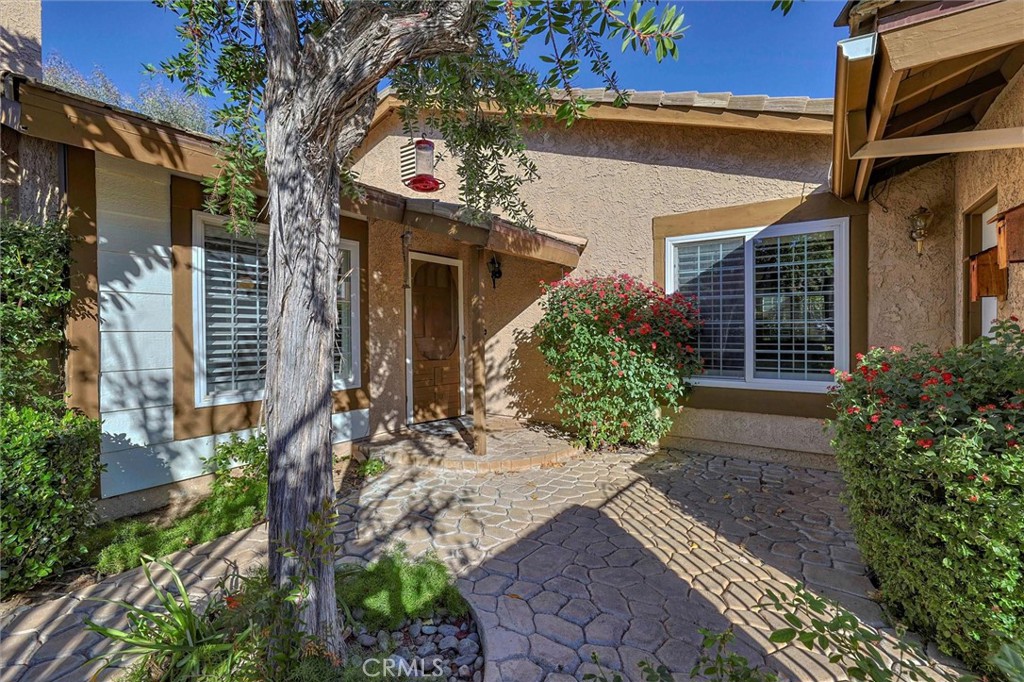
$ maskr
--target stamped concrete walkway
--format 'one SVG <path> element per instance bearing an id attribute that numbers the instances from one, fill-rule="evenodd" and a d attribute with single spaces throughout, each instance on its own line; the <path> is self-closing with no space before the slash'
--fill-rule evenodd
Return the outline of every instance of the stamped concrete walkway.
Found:
<path id="1" fill-rule="evenodd" d="M 732 459 L 674 453 L 651 456 L 636 453 L 591 455 L 561 465 L 513 473 L 474 474 L 439 470 L 393 469 L 340 502 L 339 555 L 344 560 L 369 560 L 394 542 L 404 542 L 412 554 L 433 549 L 452 566 L 481 623 L 488 681 L 531 682 L 579 679 L 593 668 L 589 657 L 594 651 L 607 669 L 620 670 L 627 679 L 639 679 L 636 665 L 640 660 L 663 663 L 685 680 L 699 652 L 699 628 L 736 628 L 736 648 L 753 662 L 773 667 L 784 679 L 839 680 L 843 674 L 801 648 L 771 644 L 767 636 L 782 620 L 756 608 L 766 590 L 804 581 L 816 592 L 837 598 L 868 622 L 882 625 L 877 605 L 864 598 L 870 587 L 837 497 L 841 482 L 835 473 Z M 80 664 L 103 649 L 101 641 L 81 629 L 84 614 L 110 625 L 123 619 L 113 606 L 83 600 L 88 597 L 137 599 L 142 593 L 140 572 L 135 572 L 15 615 L 0 623 L 1 682 L 21 680 L 87 680 L 89 671 Z M 196 592 L 210 591 L 225 568 L 222 557 L 232 556 L 245 565 L 260 560 L 264 530 L 257 528 L 177 557 Z"/>

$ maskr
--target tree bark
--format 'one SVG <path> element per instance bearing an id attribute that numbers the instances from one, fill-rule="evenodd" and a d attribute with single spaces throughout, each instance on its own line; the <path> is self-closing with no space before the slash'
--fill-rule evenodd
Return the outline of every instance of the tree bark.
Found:
<path id="1" fill-rule="evenodd" d="M 267 81 L 264 93 L 270 234 L 267 378 L 264 405 L 268 443 L 269 473 L 268 520 L 270 578 L 279 589 L 300 585 L 304 595 L 297 607 L 298 628 L 339 654 L 342 650 L 334 581 L 334 493 L 331 430 L 333 336 L 337 322 L 336 292 L 339 264 L 341 164 L 365 137 L 373 114 L 379 82 L 399 63 L 444 52 L 467 51 L 475 39 L 473 0 L 423 3 L 432 10 L 389 17 L 383 8 L 369 3 L 348 5 L 332 0 L 324 5 L 328 16 L 337 20 L 320 40 L 301 36 L 294 4 L 291 0 L 266 0 L 255 5 L 267 59 Z"/>
<path id="2" fill-rule="evenodd" d="M 268 120 L 268 162 L 272 211 L 270 217 L 268 339 L 267 388 L 265 402 L 269 457 L 269 487 L 268 510 L 270 575 L 277 586 L 286 588 L 299 581 L 306 593 L 297 611 L 301 630 L 338 652 L 341 645 L 334 586 L 333 485 L 331 439 L 331 404 L 333 340 L 337 319 L 336 291 L 339 241 L 339 171 L 331 162 L 318 169 L 304 153 L 298 131 L 282 130 L 272 137 Z"/>

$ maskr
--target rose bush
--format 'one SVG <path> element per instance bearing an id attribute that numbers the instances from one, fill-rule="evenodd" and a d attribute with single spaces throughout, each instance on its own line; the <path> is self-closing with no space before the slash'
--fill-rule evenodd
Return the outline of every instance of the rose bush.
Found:
<path id="1" fill-rule="evenodd" d="M 700 323 L 694 301 L 679 294 L 666 295 L 659 287 L 647 285 L 627 275 L 580 279 L 568 278 L 542 286 L 546 295 L 542 303 L 545 314 L 534 330 L 540 340 L 539 349 L 552 370 L 548 376 L 558 387 L 556 407 L 565 425 L 578 434 L 579 441 L 591 449 L 607 444 L 653 442 L 665 434 L 671 422 L 667 415 L 677 411 L 690 388 L 686 379 L 701 371 L 701 362 L 694 348 Z"/>
<path id="2" fill-rule="evenodd" d="M 915 630 L 934 638 L 941 648 L 986 671 L 988 657 L 1004 638 L 1022 638 L 1024 629 L 1024 433 L 1024 334 L 1014 318 L 996 325 L 993 336 L 939 353 L 877 348 L 862 356 L 855 372 L 838 374 L 834 448 L 847 485 L 846 497 L 856 537 L 864 557 L 880 582 L 882 598 L 893 614 Z"/>

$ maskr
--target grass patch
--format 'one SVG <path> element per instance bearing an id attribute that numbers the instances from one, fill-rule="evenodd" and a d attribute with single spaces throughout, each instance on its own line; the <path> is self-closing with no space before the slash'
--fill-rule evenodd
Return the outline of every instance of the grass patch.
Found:
<path id="1" fill-rule="evenodd" d="M 167 527 L 161 527 L 136 519 L 121 519 L 105 523 L 87 531 L 84 542 L 88 550 L 86 561 L 95 566 L 100 573 L 108 575 L 138 567 L 143 555 L 159 557 L 199 544 L 211 541 L 229 533 L 252 526 L 265 517 L 266 487 L 256 486 L 245 490 L 233 491 L 231 495 L 214 495 L 199 503 L 191 513 L 175 521 Z"/>
<path id="2" fill-rule="evenodd" d="M 457 617 L 468 613 L 468 605 L 455 587 L 454 580 L 446 566 L 432 553 L 417 559 L 408 559 L 400 548 L 388 552 L 364 568 L 339 570 L 337 576 L 337 596 L 339 603 L 351 612 L 361 608 L 365 612 L 361 622 L 371 631 L 379 629 L 395 630 L 406 619 L 430 616 L 440 607 Z"/>
<path id="3" fill-rule="evenodd" d="M 234 436 L 216 447 L 213 456 L 206 461 L 207 469 L 215 473 L 210 496 L 201 502 L 188 514 L 165 526 L 158 526 L 136 518 L 120 519 L 102 524 L 86 532 L 83 542 L 87 549 L 85 562 L 95 566 L 100 573 L 108 575 L 138 567 L 143 556 L 160 557 L 199 544 L 211 541 L 230 533 L 256 524 L 265 517 L 267 494 L 267 470 L 266 437 L 261 435 L 245 440 Z M 237 472 L 232 471 L 237 465 L 243 467 Z"/>
<path id="4" fill-rule="evenodd" d="M 307 656 L 299 660 L 291 669 L 287 682 L 366 682 L 368 674 L 363 672 L 363 663 L 367 659 L 351 653 L 342 664 L 336 665 L 326 658 L 315 656 Z M 379 662 L 384 658 L 384 654 L 378 653 L 374 657 L 373 663 L 368 664 L 367 672 L 375 672 L 381 669 Z M 400 682 L 410 679 L 405 675 L 401 675 L 394 671 L 386 677 L 379 675 L 380 679 L 386 679 L 390 682 Z"/>

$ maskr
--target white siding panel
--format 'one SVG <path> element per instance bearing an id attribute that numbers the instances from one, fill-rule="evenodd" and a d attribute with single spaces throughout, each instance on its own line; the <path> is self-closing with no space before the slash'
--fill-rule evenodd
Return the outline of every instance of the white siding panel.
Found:
<path id="1" fill-rule="evenodd" d="M 362 409 L 332 414 L 332 442 L 336 443 L 349 441 L 369 436 L 369 409 Z"/>
<path id="2" fill-rule="evenodd" d="M 146 445 L 167 443 L 174 440 L 173 427 L 173 408 L 169 406 L 122 410 L 105 412 L 103 416 L 103 453 L 142 447 Z"/>
<path id="3" fill-rule="evenodd" d="M 170 296 L 172 292 L 171 263 L 169 258 L 160 256 L 136 255 L 99 250 L 98 257 L 99 286 L 101 291 L 106 290 L 119 292 L 150 293 L 158 293 Z"/>
<path id="4" fill-rule="evenodd" d="M 133 215 L 98 211 L 97 221 L 101 226 L 98 237 L 99 251 L 131 253 L 164 258 L 170 261 L 171 253 L 169 221 L 165 218 Z"/>
<path id="5" fill-rule="evenodd" d="M 99 295 L 101 333 L 109 331 L 141 332 L 154 331 L 172 332 L 172 296 L 163 294 L 128 293 L 101 291 Z"/>
<path id="6" fill-rule="evenodd" d="M 100 461 L 107 467 L 101 475 L 101 490 L 104 498 L 145 489 L 203 475 L 205 471 L 203 460 L 212 455 L 215 443 L 227 440 L 229 435 L 204 437 L 161 444 L 111 451 L 103 448 Z M 242 437 L 250 436 L 250 431 L 237 432 Z"/>
<path id="7" fill-rule="evenodd" d="M 169 406 L 173 404 L 173 369 L 152 369 L 111 372 L 103 373 L 100 385 L 100 407 L 103 418 L 110 411 L 150 407 Z"/>
<path id="8" fill-rule="evenodd" d="M 169 369 L 173 367 L 172 336 L 170 332 L 119 332 L 107 331 L 103 335 L 100 351 L 101 372 L 150 369 Z"/>

